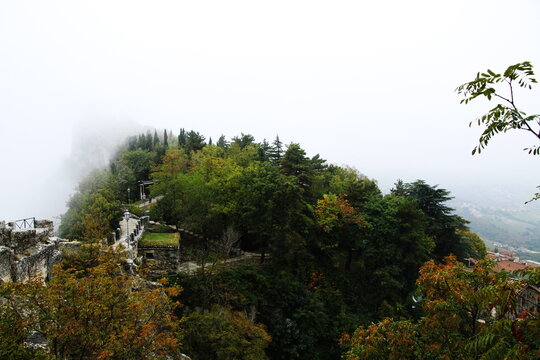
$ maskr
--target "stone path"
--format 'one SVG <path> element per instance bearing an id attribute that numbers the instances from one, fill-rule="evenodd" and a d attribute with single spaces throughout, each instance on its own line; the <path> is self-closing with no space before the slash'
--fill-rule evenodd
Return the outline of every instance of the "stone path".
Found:
<path id="1" fill-rule="evenodd" d="M 128 230 L 133 233 L 133 229 L 137 226 L 138 220 L 134 219 L 135 218 L 130 218 L 128 223 L 128 227 L 126 227 L 126 222 L 125 218 L 120 221 L 119 226 L 120 224 L 120 239 L 117 240 L 121 240 L 127 238 L 127 230 Z"/>
<path id="2" fill-rule="evenodd" d="M 137 206 L 140 208 L 145 208 L 150 206 L 151 205 L 156 203 L 164 197 L 161 195 L 154 198 L 151 198 L 150 201 L 145 201 Z"/>
<path id="3" fill-rule="evenodd" d="M 256 253 L 245 252 L 241 255 L 233 258 L 226 259 L 220 263 L 227 265 L 232 265 L 235 263 L 250 260 L 260 259 L 260 254 Z M 195 272 L 202 266 L 192 261 L 181 263 L 178 267 L 178 272 L 186 273 L 191 274 Z M 210 262 L 205 264 L 205 267 L 209 267 L 215 264 Z M 266 259 L 269 258 L 267 253 Z"/>

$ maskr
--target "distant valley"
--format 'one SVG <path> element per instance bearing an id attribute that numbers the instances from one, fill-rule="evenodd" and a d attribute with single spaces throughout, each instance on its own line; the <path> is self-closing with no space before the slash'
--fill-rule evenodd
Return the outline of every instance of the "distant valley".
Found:
<path id="1" fill-rule="evenodd" d="M 514 251 L 522 258 L 536 261 L 540 261 L 540 212 L 537 205 L 533 203 L 525 206 L 508 206 L 506 207 L 479 205 L 467 202 L 454 201 L 453 205 L 459 215 L 470 221 L 470 228 L 485 240 L 488 247 L 496 247 L 508 249 Z"/>

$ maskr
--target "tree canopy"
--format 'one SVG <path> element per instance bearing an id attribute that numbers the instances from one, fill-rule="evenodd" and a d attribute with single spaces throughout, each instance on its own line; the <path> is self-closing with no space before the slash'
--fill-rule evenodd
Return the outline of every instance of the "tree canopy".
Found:
<path id="1" fill-rule="evenodd" d="M 429 260 L 420 270 L 420 276 L 417 281 L 420 293 L 417 298 L 421 300 L 421 305 L 424 315 L 418 320 L 395 320 L 387 318 L 378 323 L 357 329 L 353 336 L 345 335 L 341 340 L 347 349 L 345 359 L 485 359 L 536 359 L 540 354 L 538 312 L 518 312 L 521 293 L 529 284 L 536 284 L 539 279 L 537 271 L 532 271 L 520 279 L 512 278 L 505 272 L 495 274 L 490 263 L 480 262 L 472 269 L 467 268 L 453 257 L 448 257 L 441 265 Z"/>
<path id="2" fill-rule="evenodd" d="M 177 136 L 159 131 L 132 137 L 111 162 L 109 169 L 98 171 L 80 184 L 79 191 L 72 197 L 61 227 L 62 235 L 87 241 L 89 253 L 80 257 L 66 257 L 75 267 L 97 267 L 91 255 L 96 249 L 91 246 L 115 227 L 121 211 L 137 198 L 128 198 L 127 188 L 136 189 L 139 181 L 152 180 L 153 184 L 145 195 L 159 200 L 148 205 L 149 216 L 154 220 L 198 235 L 180 240 L 183 247 L 202 268 L 192 273 L 173 276 L 169 282 L 185 289 L 176 299 L 187 306 L 175 311 L 180 321 L 172 320 L 185 331 L 185 353 L 195 358 L 232 358 L 325 359 L 339 357 L 342 351 L 338 342 L 342 334 L 389 316 L 414 319 L 418 311 L 411 308 L 411 295 L 418 291 L 416 282 L 423 264 L 431 259 L 441 260 L 449 254 L 455 254 L 459 259 L 484 257 L 485 251 L 481 240 L 467 228 L 467 221 L 457 215 L 447 204 L 452 197 L 450 191 L 420 180 L 410 183 L 398 182 L 390 194 L 383 194 L 374 180 L 349 167 L 329 164 L 319 155 L 310 155 L 297 143 L 283 144 L 278 136 L 273 142 L 259 142 L 249 133 L 228 140 L 222 135 L 214 146 L 201 133 L 181 129 Z M 234 246 L 236 252 L 259 253 L 257 260 L 234 266 L 224 261 Z M 389 331 L 417 326 L 412 323 L 387 324 Z"/>

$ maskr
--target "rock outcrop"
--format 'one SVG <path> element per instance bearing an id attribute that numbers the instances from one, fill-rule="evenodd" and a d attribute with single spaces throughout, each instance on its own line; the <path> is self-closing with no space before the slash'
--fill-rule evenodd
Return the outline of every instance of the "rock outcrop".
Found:
<path id="1" fill-rule="evenodd" d="M 62 255 L 61 251 L 64 247 L 79 246 L 79 242 L 69 242 L 53 236 L 53 222 L 48 220 L 35 220 L 33 228 L 26 228 L 18 229 L 11 224 L 6 224 L 4 221 L 0 222 L 0 281 L 18 281 L 23 282 L 31 280 L 38 280 L 45 281 L 50 277 L 53 265 L 60 262 Z"/>

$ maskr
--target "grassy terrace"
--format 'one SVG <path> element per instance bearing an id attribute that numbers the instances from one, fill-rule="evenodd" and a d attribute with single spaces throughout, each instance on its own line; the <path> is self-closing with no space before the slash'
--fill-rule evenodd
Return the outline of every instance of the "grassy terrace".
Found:
<path id="1" fill-rule="evenodd" d="M 139 246 L 143 247 L 162 246 L 178 246 L 180 238 L 179 233 L 145 233 L 143 237 L 139 242 Z"/>

